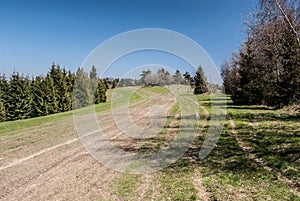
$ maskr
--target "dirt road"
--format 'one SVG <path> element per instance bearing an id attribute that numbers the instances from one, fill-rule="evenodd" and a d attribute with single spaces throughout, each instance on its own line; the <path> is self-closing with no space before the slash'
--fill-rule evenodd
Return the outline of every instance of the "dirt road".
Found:
<path id="1" fill-rule="evenodd" d="M 88 153 L 77 136 L 74 123 L 71 116 L 61 121 L 39 126 L 31 129 L 22 130 L 22 133 L 14 133 L 9 136 L 1 137 L 1 142 L 0 179 L 0 200 L 106 200 L 122 200 L 122 198 L 117 196 L 114 192 L 114 181 L 123 174 L 102 165 L 90 155 Z M 151 95 L 147 100 L 136 103 L 131 108 L 129 113 L 132 120 L 138 125 L 143 126 L 151 123 L 151 119 L 146 115 L 154 104 L 158 104 L 167 112 L 171 109 L 175 102 L 175 98 L 170 94 L 156 94 L 150 91 Z M 109 133 L 108 138 L 119 147 L 129 151 L 135 149 L 141 145 L 132 138 L 122 133 L 122 132 L 115 123 L 112 112 L 98 113 L 99 124 L 105 133 Z M 146 175 L 148 181 L 153 177 Z M 141 196 L 138 199 L 143 200 Z"/>

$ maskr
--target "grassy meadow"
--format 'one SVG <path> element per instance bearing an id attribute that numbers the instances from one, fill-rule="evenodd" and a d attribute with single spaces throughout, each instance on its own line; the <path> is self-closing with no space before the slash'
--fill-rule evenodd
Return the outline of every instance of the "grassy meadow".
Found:
<path id="1" fill-rule="evenodd" d="M 149 175 L 138 175 L 124 174 L 115 178 L 111 184 L 111 193 L 123 200 L 134 200 L 139 197 L 142 191 L 144 200 L 249 200 L 299 200 L 300 172 L 300 114 L 283 109 L 275 110 L 262 106 L 241 106 L 233 105 L 229 97 L 226 99 L 214 100 L 216 104 L 222 105 L 226 102 L 227 117 L 220 137 L 213 151 L 203 160 L 198 160 L 197 155 L 208 131 L 211 112 L 211 100 L 209 95 L 198 95 L 197 98 L 202 108 L 199 108 L 200 120 L 198 136 L 184 156 L 175 163 L 165 169 Z M 44 126 L 46 130 L 43 134 L 36 134 L 34 144 L 47 137 L 47 129 L 52 123 L 62 121 L 71 121 L 73 112 L 66 112 L 37 118 L 0 123 L 0 137 L 4 139 L 25 136 L 29 132 Z M 136 151 L 140 154 L 154 152 L 167 145 L 170 140 L 176 135 L 176 126 L 178 126 L 178 115 L 180 111 L 179 105 L 175 104 L 169 112 L 166 125 L 156 137 L 145 140 L 143 145 Z M 152 94 L 167 94 L 170 90 L 160 87 L 146 87 L 134 92 L 130 99 L 130 103 L 144 101 Z M 118 98 L 115 102 L 115 106 L 121 106 L 127 103 L 129 93 L 132 94 L 132 89 L 120 88 L 108 91 L 108 100 L 112 100 L 114 91 Z M 111 101 L 99 104 L 95 108 L 96 112 L 104 112 L 109 110 L 111 106 Z M 199 192 L 199 188 L 205 191 L 205 196 Z M 11 148 L 3 145 L 2 150 Z M 51 138 L 51 131 L 49 130 L 48 137 Z"/>

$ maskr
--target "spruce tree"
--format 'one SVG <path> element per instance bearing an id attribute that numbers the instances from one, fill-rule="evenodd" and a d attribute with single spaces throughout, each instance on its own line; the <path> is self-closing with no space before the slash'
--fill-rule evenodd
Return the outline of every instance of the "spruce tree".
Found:
<path id="1" fill-rule="evenodd" d="M 68 74 L 66 80 L 67 78 L 67 82 L 68 92 L 70 96 L 69 110 L 73 109 L 72 108 L 72 100 L 73 96 L 72 98 L 74 88 L 74 84 L 75 84 L 76 77 L 75 73 L 74 73 L 70 71 L 68 71 Z"/>
<path id="2" fill-rule="evenodd" d="M 26 77 L 20 76 L 18 72 L 14 72 L 11 77 L 9 83 L 7 92 L 7 96 L 6 113 L 7 120 L 12 120 L 25 119 L 31 117 L 32 112 L 31 109 L 31 101 L 30 80 Z"/>
<path id="3" fill-rule="evenodd" d="M 35 117 L 44 116 L 48 114 L 46 102 L 46 96 L 45 92 L 43 88 L 43 83 L 44 81 L 42 76 L 37 76 L 32 82 L 31 88 L 32 98 L 32 117 Z"/>
<path id="4" fill-rule="evenodd" d="M 103 81 L 101 80 L 99 80 L 98 83 L 95 96 L 95 104 L 103 103 L 106 102 L 106 90 L 107 90 Z"/>
<path id="5" fill-rule="evenodd" d="M 8 85 L 8 83 L 6 79 L 5 75 L 1 75 L 0 78 L 0 122 L 2 122 L 6 120 L 6 112 L 5 107 L 6 103 L 5 99 L 6 100 Z"/>
<path id="6" fill-rule="evenodd" d="M 65 68 L 60 71 L 60 78 L 57 85 L 59 98 L 58 105 L 60 113 L 61 112 L 69 111 L 71 108 L 71 104 L 72 100 L 71 95 L 69 88 L 67 70 L 66 72 Z"/>
<path id="7" fill-rule="evenodd" d="M 58 94 L 57 90 L 55 86 L 53 78 L 51 77 L 49 73 L 48 73 L 42 85 L 42 89 L 44 90 L 45 94 L 45 105 L 47 113 L 47 114 L 51 114 L 58 113 L 59 111 L 57 94 Z"/>
<path id="8" fill-rule="evenodd" d="M 2 100 L 3 94 L 3 93 L 0 89 L 0 122 L 4 122 L 6 119 L 6 113 L 3 98 Z"/>
<path id="9" fill-rule="evenodd" d="M 194 78 L 195 82 L 195 85 L 194 94 L 202 94 L 208 92 L 207 83 L 207 79 L 201 66 L 199 66 L 196 72 L 196 74 Z"/>
<path id="10" fill-rule="evenodd" d="M 93 98 L 94 96 L 94 100 L 91 101 L 96 102 L 98 101 L 96 99 L 98 98 L 96 97 L 97 95 L 97 91 L 95 90 L 97 90 L 99 79 L 98 81 L 97 75 L 97 71 L 95 67 L 96 66 L 92 66 L 92 68 L 89 75 L 90 83 L 91 87 L 90 85 L 92 96 Z"/>
<path id="11" fill-rule="evenodd" d="M 92 80 L 97 80 L 97 70 L 93 64 L 91 71 L 90 72 L 89 78 Z"/>
<path id="12" fill-rule="evenodd" d="M 88 75 L 82 68 L 78 68 L 77 72 L 76 73 L 76 81 L 75 81 L 72 99 L 73 103 L 73 109 L 78 109 L 90 105 L 95 101 L 91 101 L 95 99 L 94 98 L 92 95 L 90 81 Z"/>

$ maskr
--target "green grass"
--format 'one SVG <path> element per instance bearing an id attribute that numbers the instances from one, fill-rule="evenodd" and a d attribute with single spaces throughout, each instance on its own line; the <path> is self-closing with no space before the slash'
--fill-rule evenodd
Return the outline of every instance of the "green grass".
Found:
<path id="1" fill-rule="evenodd" d="M 117 196 L 118 196 L 122 198 L 122 200 L 134 200 L 134 195 L 138 187 L 139 187 L 138 184 L 140 181 L 141 176 L 139 175 L 135 175 L 124 173 L 119 177 L 114 180 L 111 187 Z"/>
<path id="2" fill-rule="evenodd" d="M 214 200 L 300 200 L 298 196 L 290 192 L 291 186 L 279 179 L 277 173 L 264 169 L 263 165 L 257 163 L 249 158 L 248 153 L 243 150 L 232 133 L 232 129 L 227 118 L 218 143 L 209 156 L 202 160 L 194 161 L 183 158 L 163 170 L 156 173 L 152 183 L 145 193 L 146 199 L 161 200 L 197 200 L 202 198 L 197 197 L 197 186 L 193 184 L 194 170 L 198 169 L 202 174 L 203 185 L 213 201 Z M 300 186 L 300 115 L 283 110 L 274 110 L 261 106 L 239 106 L 233 105 L 228 97 L 214 100 L 214 103 L 222 107 L 227 102 L 227 112 L 235 121 L 237 134 L 250 149 L 250 153 L 254 154 L 265 162 L 267 166 L 279 172 L 295 183 L 294 189 Z M 14 131 L 32 128 L 64 120 L 72 116 L 73 112 L 66 112 L 37 118 L 10 122 L 0 123 L 0 137 Z M 117 98 L 114 102 L 114 106 L 121 106 L 129 102 L 134 104 L 136 102 L 146 100 L 148 96 L 143 89 L 160 94 L 167 94 L 170 90 L 160 87 L 146 87 L 132 93 L 132 89 L 120 88 L 108 91 L 108 101 L 116 94 Z M 111 190 L 122 200 L 134 200 L 139 193 L 138 191 L 142 176 L 136 175 L 123 174 L 114 180 Z M 180 111 L 179 105 L 175 104 L 169 113 L 165 128 L 155 138 L 147 139 L 138 152 L 142 154 L 156 151 L 162 148 L 165 144 L 169 124 L 175 119 L 175 115 Z M 210 112 L 212 111 L 210 94 L 197 95 L 198 102 Z M 96 105 L 96 112 L 110 110 L 111 102 Z M 204 140 L 209 126 L 205 126 L 196 144 L 200 146 Z M 201 120 L 205 120 L 204 115 L 201 115 Z M 188 151 L 185 156 L 192 156 Z M 201 108 L 199 113 L 204 114 Z M 132 97 L 128 98 L 131 93 Z"/>
<path id="3" fill-rule="evenodd" d="M 0 136 L 3 135 L 5 135 L 13 131 L 31 128 L 37 126 L 51 123 L 63 120 L 65 118 L 72 116 L 72 111 L 68 112 L 67 112 L 50 115 L 41 117 L 34 118 L 22 120 L 13 121 L 5 122 L 0 123 Z"/>
<path id="4" fill-rule="evenodd" d="M 39 126 L 48 124 L 60 121 L 62 121 L 66 118 L 70 118 L 73 114 L 73 111 L 69 111 L 67 112 L 59 113 L 40 117 L 22 120 L 13 121 L 5 122 L 0 123 L 0 136 L 9 134 L 10 132 L 15 131 L 32 128 L 36 126 Z M 147 96 L 146 94 L 140 91 L 136 91 L 132 94 L 130 89 L 122 88 L 118 88 L 113 90 L 108 90 L 107 94 L 108 98 L 108 102 L 95 105 L 95 108 L 92 107 L 84 108 L 75 111 L 77 115 L 78 114 L 83 113 L 84 115 L 86 111 L 94 112 L 94 108 L 95 112 L 99 112 L 108 111 L 111 107 L 111 102 L 110 102 L 112 95 L 112 93 L 120 94 L 119 96 L 120 98 L 114 102 L 114 107 L 117 107 L 126 104 L 127 102 L 128 95 L 133 95 L 131 96 L 129 102 L 132 103 L 144 100 L 148 97 Z"/>
<path id="5" fill-rule="evenodd" d="M 146 89 L 146 90 L 160 94 L 167 94 L 171 92 L 167 89 L 168 88 L 156 86 L 152 87 L 148 87 L 149 86 L 145 87 L 142 87 L 142 89 Z"/>
<path id="6" fill-rule="evenodd" d="M 139 154 L 142 154 L 154 152 L 160 150 L 166 143 L 166 136 L 168 131 L 168 127 L 171 122 L 175 120 L 175 115 L 179 113 L 180 113 L 179 103 L 175 103 L 173 107 L 171 109 L 167 118 L 166 124 L 165 125 L 162 129 L 160 133 L 158 133 L 155 137 L 146 139 L 144 140 L 144 144 L 137 150 Z"/>
<path id="7" fill-rule="evenodd" d="M 289 114 L 274 110 L 270 110 L 266 108 L 253 106 L 251 107 L 243 107 L 235 106 L 229 109 L 229 112 L 236 121 L 237 127 L 237 131 L 242 140 L 250 147 L 252 152 L 263 159 L 263 161 L 267 163 L 267 165 L 283 173 L 286 177 L 295 181 L 300 186 L 300 119 L 300 115 Z"/>
<path id="8" fill-rule="evenodd" d="M 209 156 L 198 164 L 202 171 L 204 184 L 206 188 L 212 195 L 212 199 L 219 200 L 300 200 L 300 198 L 290 192 L 290 187 L 286 183 L 279 180 L 277 174 L 264 169 L 262 165 L 255 162 L 248 157 L 248 153 L 244 152 L 231 132 L 231 128 L 228 121 L 227 121 L 217 144 Z M 251 147 L 251 151 L 264 160 L 271 167 L 281 171 L 286 176 L 296 182 L 300 171 L 299 158 L 299 131 L 300 121 L 295 115 L 283 114 L 280 111 L 272 110 L 262 106 L 233 106 L 228 99 L 228 107 L 227 111 L 230 115 L 235 120 L 237 133 L 246 145 Z M 210 97 L 199 95 L 197 100 L 209 111 L 211 111 Z M 203 135 L 199 143 L 204 140 L 205 135 Z"/>
<path id="9" fill-rule="evenodd" d="M 158 184 L 159 182 L 159 187 L 158 192 L 156 192 L 157 196 L 155 198 L 156 201 L 163 200 L 170 200 L 174 201 L 189 200 L 198 200 L 197 191 L 194 185 L 193 180 L 193 170 L 191 166 L 187 160 L 181 159 L 171 166 L 166 168 L 159 173 L 157 179 Z"/>

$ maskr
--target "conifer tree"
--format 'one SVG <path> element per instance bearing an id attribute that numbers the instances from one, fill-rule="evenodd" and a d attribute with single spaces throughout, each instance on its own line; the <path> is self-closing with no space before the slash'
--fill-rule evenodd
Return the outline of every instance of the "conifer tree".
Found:
<path id="1" fill-rule="evenodd" d="M 12 120 L 25 119 L 30 117 L 32 113 L 31 110 L 31 100 L 30 81 L 26 76 L 26 78 L 19 75 L 19 73 L 15 72 L 14 72 L 11 77 L 9 83 L 7 93 L 7 103 L 5 107 L 6 109 L 6 114 L 7 120 Z"/>
<path id="2" fill-rule="evenodd" d="M 69 88 L 67 71 L 66 71 L 64 67 L 63 69 L 59 71 L 60 76 L 58 82 L 56 86 L 58 89 L 58 93 L 59 97 L 58 102 L 59 111 L 62 112 L 69 111 L 71 108 L 71 102 L 72 104 L 71 98 L 71 94 Z"/>
<path id="3" fill-rule="evenodd" d="M 0 122 L 2 122 L 6 120 L 6 112 L 5 108 L 6 100 L 5 102 L 6 98 L 5 95 L 7 95 L 8 82 L 7 81 L 5 75 L 1 75 L 0 78 Z"/>
<path id="4" fill-rule="evenodd" d="M 6 113 L 3 98 L 2 100 L 3 94 L 3 93 L 0 89 L 0 122 L 4 122 L 6 119 Z"/>
<path id="5" fill-rule="evenodd" d="M 52 114 L 57 113 L 59 112 L 57 95 L 58 93 L 56 88 L 54 82 L 53 78 L 51 77 L 49 73 L 48 73 L 42 85 L 42 89 L 44 90 L 45 94 L 45 105 L 47 113 L 48 114 Z"/>
<path id="6" fill-rule="evenodd" d="M 98 84 L 96 91 L 95 104 L 103 103 L 106 102 L 106 90 L 107 90 L 103 81 L 101 79 L 100 81 L 99 79 Z"/>
<path id="7" fill-rule="evenodd" d="M 39 76 L 38 76 L 34 79 L 33 80 L 31 85 L 32 103 L 32 117 L 36 117 L 43 116 L 47 115 L 48 113 L 46 106 L 46 97 L 45 92 L 42 87 L 43 81 L 44 83 L 43 77 Z"/>
<path id="8" fill-rule="evenodd" d="M 195 82 L 195 85 L 194 94 L 202 94 L 208 92 L 207 83 L 207 79 L 201 66 L 199 66 L 196 72 L 196 74 L 194 78 Z"/>
<path id="9" fill-rule="evenodd" d="M 72 102 L 73 100 L 73 109 L 77 109 L 88 106 L 89 105 L 95 102 L 91 91 L 89 78 L 87 72 L 86 74 L 82 68 L 78 68 L 77 72 L 76 73 L 76 80 L 74 86 L 73 94 L 72 98 L 73 96 Z"/>
<path id="10" fill-rule="evenodd" d="M 97 96 L 97 92 L 96 92 L 98 85 L 99 79 L 98 81 L 97 74 L 97 70 L 94 65 L 93 67 L 92 65 L 92 68 L 89 75 L 90 85 L 92 96 L 96 99 L 92 102 L 98 102 L 96 101 L 97 97 L 95 96 Z"/>
<path id="11" fill-rule="evenodd" d="M 91 80 L 97 80 L 97 70 L 93 64 L 91 71 L 90 70 L 90 75 L 89 76 Z"/>

